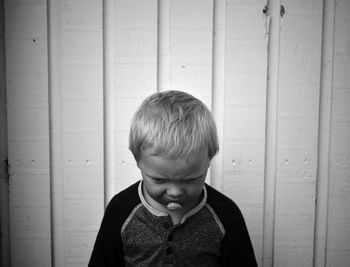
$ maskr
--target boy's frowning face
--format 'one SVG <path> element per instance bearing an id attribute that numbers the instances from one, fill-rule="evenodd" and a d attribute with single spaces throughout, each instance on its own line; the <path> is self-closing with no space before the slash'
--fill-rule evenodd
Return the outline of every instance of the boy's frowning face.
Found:
<path id="1" fill-rule="evenodd" d="M 138 165 L 143 178 L 143 190 L 146 201 L 155 209 L 166 212 L 171 211 L 173 205 L 174 209 L 182 214 L 183 214 L 194 208 L 202 200 L 201 195 L 203 191 L 203 187 L 210 162 L 207 151 L 203 149 L 197 153 L 186 158 L 172 159 L 168 159 L 161 156 L 151 155 L 147 150 L 142 152 Z"/>

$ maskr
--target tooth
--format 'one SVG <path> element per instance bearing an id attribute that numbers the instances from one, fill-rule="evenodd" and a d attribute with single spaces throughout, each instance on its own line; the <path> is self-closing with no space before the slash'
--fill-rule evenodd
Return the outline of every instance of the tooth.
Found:
<path id="1" fill-rule="evenodd" d="M 181 204 L 177 203 L 169 203 L 167 206 L 168 209 L 172 211 L 177 210 L 182 208 Z"/>

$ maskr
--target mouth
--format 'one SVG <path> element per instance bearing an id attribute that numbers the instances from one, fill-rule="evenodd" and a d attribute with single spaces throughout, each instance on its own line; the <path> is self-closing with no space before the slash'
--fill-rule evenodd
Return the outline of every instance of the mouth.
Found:
<path id="1" fill-rule="evenodd" d="M 166 206 L 167 209 L 171 211 L 175 211 L 178 210 L 182 208 L 182 205 L 180 203 L 172 202 L 170 204 L 169 202 Z"/>

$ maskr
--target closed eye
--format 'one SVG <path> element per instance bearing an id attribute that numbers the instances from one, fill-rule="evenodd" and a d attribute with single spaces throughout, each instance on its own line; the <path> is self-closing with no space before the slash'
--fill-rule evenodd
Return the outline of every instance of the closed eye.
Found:
<path id="1" fill-rule="evenodd" d="M 193 178 L 191 178 L 186 180 L 187 183 L 194 183 L 200 180 L 203 176 L 203 175 Z"/>
<path id="2" fill-rule="evenodd" d="M 149 177 L 156 183 L 165 183 L 166 180 L 162 178 L 153 177 Z"/>

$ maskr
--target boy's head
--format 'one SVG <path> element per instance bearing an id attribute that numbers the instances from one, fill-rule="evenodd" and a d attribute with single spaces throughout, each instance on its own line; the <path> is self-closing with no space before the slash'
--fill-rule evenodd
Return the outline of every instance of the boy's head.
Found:
<path id="1" fill-rule="evenodd" d="M 184 214 L 195 207 L 200 201 L 206 176 L 210 161 L 218 151 L 218 143 L 215 123 L 209 110 L 201 101 L 186 93 L 178 91 L 167 91 L 154 94 L 145 100 L 135 114 L 131 125 L 129 141 L 129 147 L 135 158 L 143 178 L 143 190 L 144 196 L 149 205 L 158 210 L 169 212 L 174 222 L 178 222 Z"/>
<path id="2" fill-rule="evenodd" d="M 147 151 L 150 154 L 164 157 L 170 159 L 184 158 L 197 153 L 201 150 L 207 151 L 210 161 L 219 150 L 215 123 L 212 115 L 208 109 L 201 101 L 189 94 L 179 91 L 163 91 L 165 92 L 156 93 L 148 97 L 141 105 L 134 115 L 131 125 L 129 139 L 129 148 L 133 154 L 137 162 L 139 162 L 140 156 L 143 151 Z"/>

